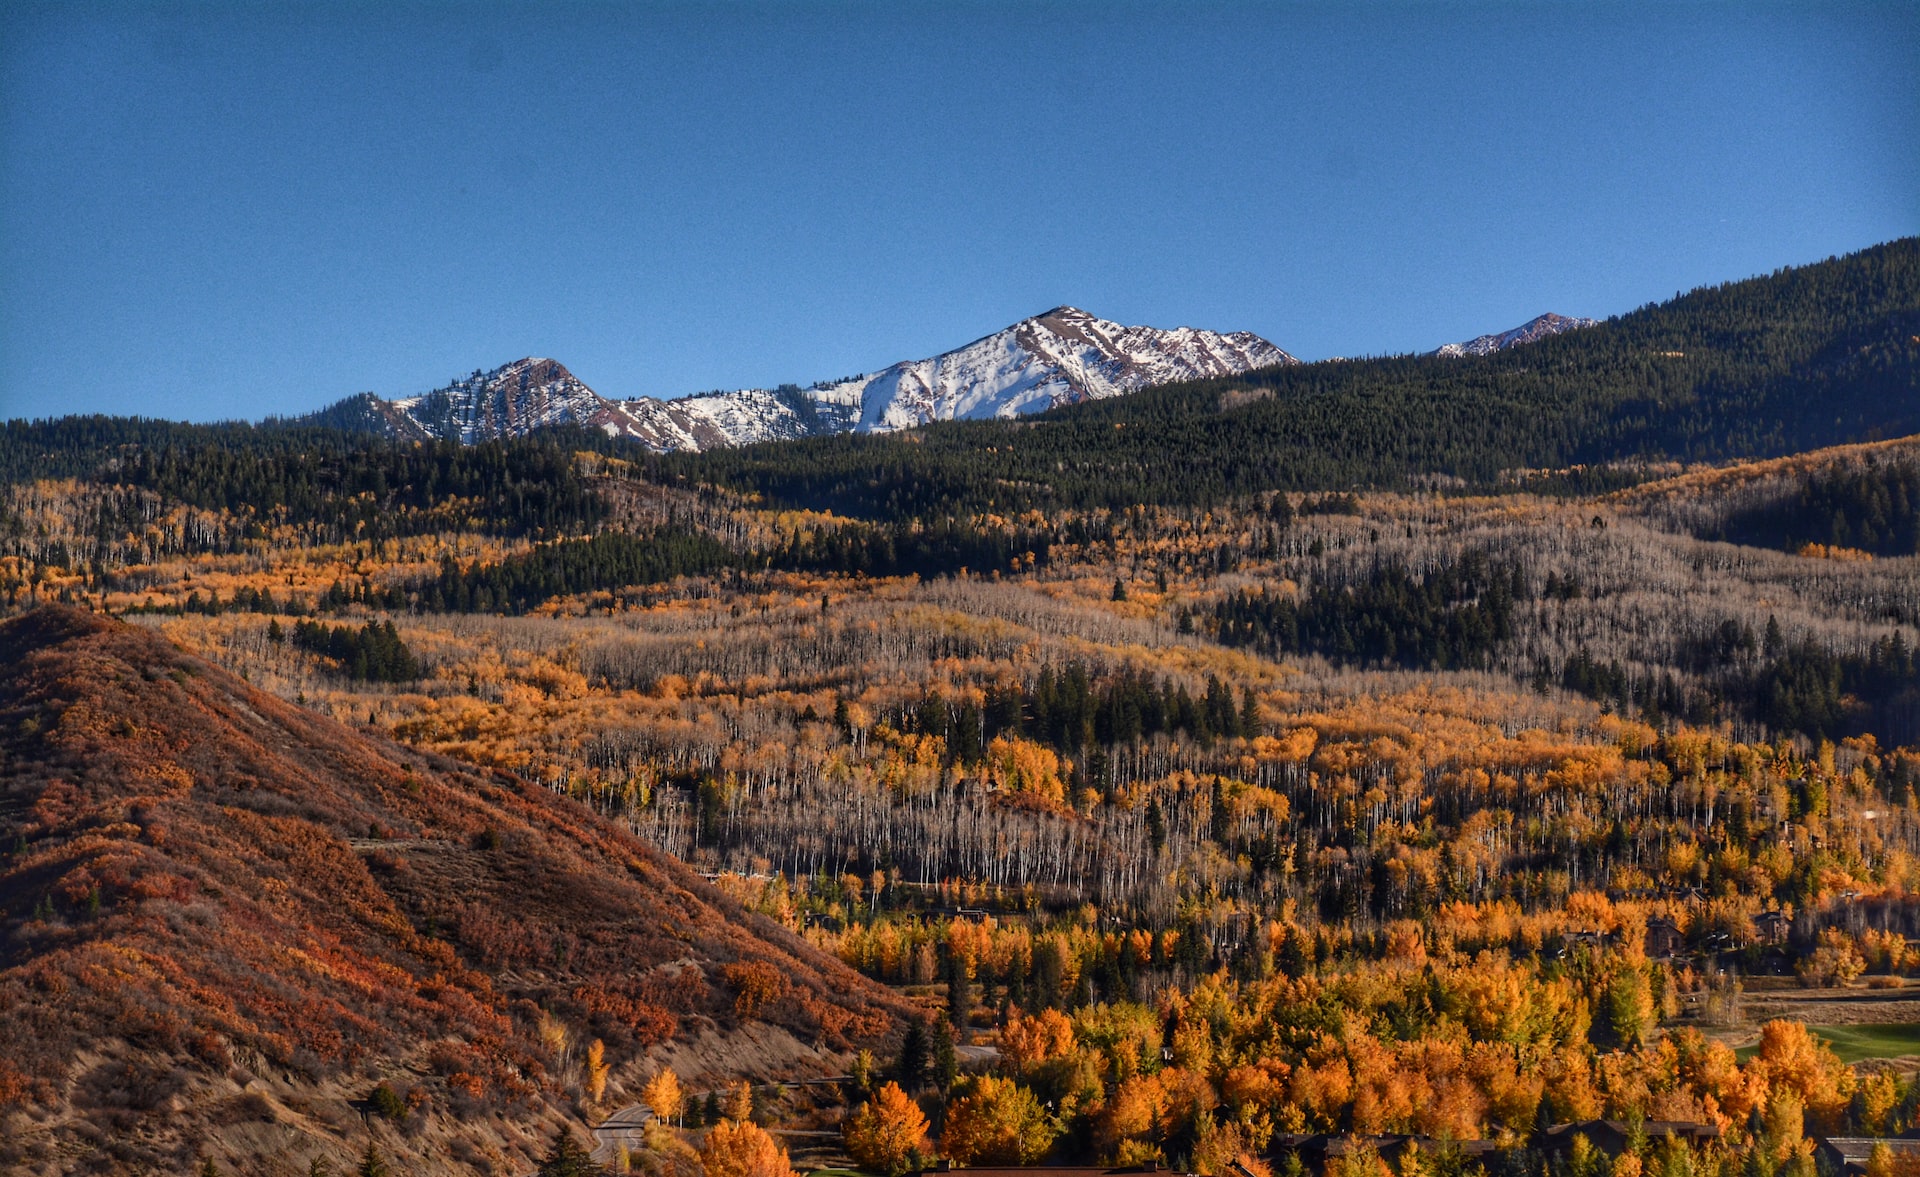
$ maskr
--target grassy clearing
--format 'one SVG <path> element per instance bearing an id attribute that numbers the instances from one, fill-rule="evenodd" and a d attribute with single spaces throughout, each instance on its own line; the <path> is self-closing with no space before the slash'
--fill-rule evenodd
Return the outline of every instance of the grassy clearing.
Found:
<path id="1" fill-rule="evenodd" d="M 1859 1024 L 1832 1026 L 1808 1026 L 1809 1031 L 1830 1046 L 1842 1061 L 1850 1064 L 1868 1059 L 1888 1058 L 1920 1054 L 1920 1023 L 1894 1023 L 1890 1024 Z M 1739 1048 L 1735 1053 L 1743 1062 L 1757 1052 L 1757 1044 Z"/>

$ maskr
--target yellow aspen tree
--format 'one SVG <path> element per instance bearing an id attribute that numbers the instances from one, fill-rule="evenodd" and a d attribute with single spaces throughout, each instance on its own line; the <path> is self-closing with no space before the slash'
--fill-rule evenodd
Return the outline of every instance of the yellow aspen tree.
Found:
<path id="1" fill-rule="evenodd" d="M 743 1122 L 751 1119 L 753 1108 L 752 1088 L 748 1082 L 743 1080 L 731 1086 L 724 1107 L 724 1114 L 728 1119 Z"/>
<path id="2" fill-rule="evenodd" d="M 700 1159 L 707 1177 L 794 1177 L 787 1151 L 779 1147 L 767 1132 L 752 1123 L 724 1120 L 710 1130 L 700 1149 Z"/>
<path id="3" fill-rule="evenodd" d="M 642 1100 L 659 1121 L 665 1123 L 674 1123 L 680 1115 L 685 1096 L 676 1074 L 669 1068 L 662 1068 L 642 1089 Z"/>
<path id="4" fill-rule="evenodd" d="M 984 1075 L 975 1080 L 969 1091 L 951 1104 L 941 1142 L 942 1151 L 960 1164 L 1032 1165 L 1047 1153 L 1058 1130 L 1033 1093 L 1013 1080 Z"/>
<path id="5" fill-rule="evenodd" d="M 584 1084 L 589 1101 L 598 1104 L 604 1096 L 607 1078 L 610 1068 L 604 1059 L 604 1043 L 599 1039 L 595 1039 L 589 1046 L 586 1054 Z"/>
<path id="6" fill-rule="evenodd" d="M 924 1151 L 928 1122 L 919 1107 L 896 1083 L 884 1084 L 872 1100 L 862 1105 L 849 1116 L 843 1129 L 843 1136 L 849 1153 L 862 1167 L 896 1177 L 907 1170 L 914 1151 Z"/>

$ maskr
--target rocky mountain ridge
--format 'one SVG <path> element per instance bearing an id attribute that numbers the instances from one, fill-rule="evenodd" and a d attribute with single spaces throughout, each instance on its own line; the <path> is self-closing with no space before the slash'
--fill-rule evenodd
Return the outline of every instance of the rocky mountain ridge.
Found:
<path id="1" fill-rule="evenodd" d="M 1499 333 L 1482 335 L 1468 341 L 1443 345 L 1430 354 L 1449 357 L 1482 356 L 1512 347 L 1530 343 L 1569 331 L 1595 326 L 1598 321 L 1590 318 L 1569 317 L 1550 312 L 1541 315 L 1518 327 Z"/>
<path id="2" fill-rule="evenodd" d="M 393 400 L 362 393 L 311 416 L 310 421 L 417 440 L 436 438 L 472 443 L 562 424 L 587 426 L 632 439 L 657 451 L 692 451 L 852 431 L 889 432 L 940 420 L 1014 417 L 1063 405 L 1121 395 L 1157 384 L 1232 375 L 1300 361 L 1254 333 L 1121 325 L 1071 307 L 1058 307 L 936 357 L 899 363 L 849 380 L 695 395 L 676 399 L 614 399 L 599 395 L 553 359 L 530 357 L 465 377 L 426 394 Z"/>

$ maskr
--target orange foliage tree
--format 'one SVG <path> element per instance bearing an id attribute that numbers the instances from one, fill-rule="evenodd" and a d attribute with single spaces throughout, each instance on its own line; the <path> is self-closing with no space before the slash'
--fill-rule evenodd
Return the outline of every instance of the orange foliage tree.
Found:
<path id="1" fill-rule="evenodd" d="M 1013 1080 L 984 1075 L 976 1079 L 969 1090 L 951 1104 L 941 1142 L 942 1151 L 954 1161 L 964 1164 L 1030 1165 L 1047 1154 L 1058 1131 L 1032 1092 Z"/>
<path id="2" fill-rule="evenodd" d="M 896 1083 L 886 1083 L 873 1098 L 849 1116 L 842 1132 L 850 1155 L 862 1166 L 894 1177 L 912 1167 L 910 1158 L 926 1144 L 927 1121 L 920 1109 Z"/>
<path id="3" fill-rule="evenodd" d="M 786 1150 L 780 1147 L 767 1132 L 752 1123 L 723 1120 L 709 1131 L 700 1149 L 700 1158 L 707 1177 L 795 1177 Z"/>

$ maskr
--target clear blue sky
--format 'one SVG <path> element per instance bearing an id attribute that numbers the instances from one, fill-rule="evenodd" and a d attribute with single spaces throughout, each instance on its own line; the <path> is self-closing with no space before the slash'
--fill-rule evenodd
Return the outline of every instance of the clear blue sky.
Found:
<path id="1" fill-rule="evenodd" d="M 1920 232 L 1920 5 L 1055 4 L 369 5 L 21 4 L 0 13 L 0 418 L 98 410 L 204 420 L 303 411 L 362 389 L 402 396 L 526 354 L 555 356 L 606 396 L 655 395 L 833 377 L 939 352 L 1062 302 L 1125 322 L 1254 330 L 1304 358 L 1425 349 L 1552 311 L 1603 317 L 1675 292 Z"/>

